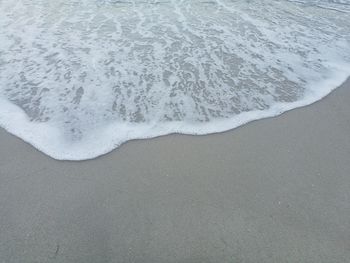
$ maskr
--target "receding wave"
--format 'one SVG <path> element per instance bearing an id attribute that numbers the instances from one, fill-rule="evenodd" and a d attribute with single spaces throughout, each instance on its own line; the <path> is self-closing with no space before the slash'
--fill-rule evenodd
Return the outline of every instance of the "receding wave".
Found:
<path id="1" fill-rule="evenodd" d="M 172 133 L 205 134 L 229 130 L 252 120 L 278 115 L 285 111 L 317 101 L 341 84 L 350 75 L 350 2 L 346 0 L 252 0 L 248 1 L 220 0 L 128 0 L 16 0 L 0 0 L 0 125 L 54 158 L 76 160 L 93 158 L 112 150 L 128 140 L 153 137 Z"/>

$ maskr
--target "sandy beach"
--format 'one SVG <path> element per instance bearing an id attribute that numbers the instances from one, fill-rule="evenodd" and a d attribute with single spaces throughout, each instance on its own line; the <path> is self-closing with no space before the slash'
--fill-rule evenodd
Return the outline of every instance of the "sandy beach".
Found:
<path id="1" fill-rule="evenodd" d="M 0 261 L 5 263 L 34 262 L 79 262 L 83 263 L 120 262 L 160 263 L 173 262 L 209 262 L 280 263 L 289 262 L 342 263 L 350 261 L 350 80 L 324 99 L 310 106 L 290 111 L 278 117 L 256 121 L 226 133 L 203 136 L 172 135 L 149 140 L 130 141 L 109 154 L 93 160 L 82 162 L 62 162 L 54 160 L 1 129 L 0 134 Z"/>

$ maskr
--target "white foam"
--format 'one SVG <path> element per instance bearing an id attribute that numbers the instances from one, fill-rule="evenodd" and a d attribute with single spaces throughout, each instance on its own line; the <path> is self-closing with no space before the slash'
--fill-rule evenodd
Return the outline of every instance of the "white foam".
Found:
<path id="1" fill-rule="evenodd" d="M 54 158 L 64 160 L 78 160 L 89 159 L 109 152 L 128 140 L 154 137 L 172 133 L 205 134 L 226 131 L 254 120 L 278 115 L 288 110 L 310 104 L 322 98 L 347 79 L 350 74 L 350 27 L 347 13 L 325 15 L 324 9 L 314 5 L 311 13 L 290 1 L 266 1 L 266 5 L 259 5 L 260 1 L 238 2 L 223 0 L 211 2 L 199 1 L 188 1 L 176 2 L 91 0 L 77 1 L 60 0 L 53 3 L 41 0 L 20 0 L 16 2 L 6 0 L 0 3 L 0 118 L 0 125 L 12 133 Z M 334 8 L 345 3 L 331 2 Z"/>

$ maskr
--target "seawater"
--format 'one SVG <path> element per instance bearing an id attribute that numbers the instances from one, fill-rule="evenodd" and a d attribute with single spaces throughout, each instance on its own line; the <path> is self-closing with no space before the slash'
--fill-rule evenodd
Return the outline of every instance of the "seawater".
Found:
<path id="1" fill-rule="evenodd" d="M 108 152 L 131 139 L 154 137 L 171 133 L 205 134 L 229 130 L 253 120 L 277 115 L 291 109 L 312 103 L 322 98 L 343 82 L 350 75 L 350 0 L 338 0 L 174 0 L 0 0 L 0 125 L 4 128 L 56 159 L 82 160 L 92 158 Z"/>

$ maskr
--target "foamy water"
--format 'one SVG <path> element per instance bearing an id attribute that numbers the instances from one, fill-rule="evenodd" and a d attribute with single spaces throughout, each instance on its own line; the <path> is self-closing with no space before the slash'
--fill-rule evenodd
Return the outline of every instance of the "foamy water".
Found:
<path id="1" fill-rule="evenodd" d="M 282 1 L 266 0 L 235 1 L 225 0 L 128 0 L 0 0 L 0 125 L 54 158 L 76 160 L 93 158 L 114 149 L 124 142 L 132 139 L 153 137 L 173 133 L 204 134 L 225 131 L 253 120 L 277 115 L 287 110 L 306 105 L 321 99 L 344 81 L 350 74 L 350 0 L 286 0 Z"/>

